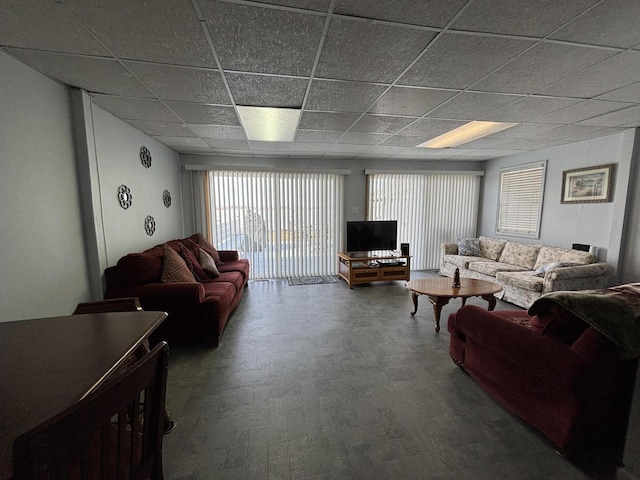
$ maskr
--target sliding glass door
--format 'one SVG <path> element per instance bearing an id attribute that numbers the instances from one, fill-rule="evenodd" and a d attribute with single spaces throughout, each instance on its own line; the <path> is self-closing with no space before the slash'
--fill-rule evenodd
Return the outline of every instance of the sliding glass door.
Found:
<path id="1" fill-rule="evenodd" d="M 337 253 L 342 244 L 343 204 L 343 176 L 338 174 L 229 171 L 209 171 L 208 194 L 213 239 L 218 248 L 237 250 L 252 263 L 251 278 L 258 279 L 332 275 L 337 274 Z"/>
<path id="2" fill-rule="evenodd" d="M 412 257 L 412 269 L 419 270 L 438 269 L 440 264 L 440 247 L 442 242 L 455 242 L 457 238 L 476 236 L 476 232 L 479 200 L 480 176 L 473 174 L 403 174 L 376 173 L 367 175 L 367 220 L 398 220 L 398 243 L 410 243 L 410 253 Z"/>

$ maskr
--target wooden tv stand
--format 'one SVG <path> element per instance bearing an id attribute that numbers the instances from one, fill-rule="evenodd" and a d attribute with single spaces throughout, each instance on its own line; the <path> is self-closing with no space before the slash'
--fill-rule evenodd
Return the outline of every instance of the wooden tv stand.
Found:
<path id="1" fill-rule="evenodd" d="M 410 281 L 410 261 L 411 257 L 407 255 L 374 255 L 367 252 L 339 252 L 339 276 L 346 281 L 350 289 L 355 285 L 380 281 L 405 280 Z"/>

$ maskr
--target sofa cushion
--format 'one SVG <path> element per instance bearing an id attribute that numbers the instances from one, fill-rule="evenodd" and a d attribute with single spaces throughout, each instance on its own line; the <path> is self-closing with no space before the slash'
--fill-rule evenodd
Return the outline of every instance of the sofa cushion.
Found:
<path id="1" fill-rule="evenodd" d="M 596 262 L 596 258 L 593 253 L 557 247 L 547 246 L 541 246 L 537 259 L 534 265 L 533 269 L 536 270 L 544 265 L 556 262 L 570 262 L 578 264 L 587 264 Z"/>
<path id="2" fill-rule="evenodd" d="M 163 259 L 162 248 L 158 247 L 141 253 L 135 253 L 129 254 L 121 258 L 117 263 L 117 269 L 119 274 L 125 279 L 128 284 L 134 285 L 160 282 L 160 278 L 162 273 Z"/>
<path id="3" fill-rule="evenodd" d="M 482 256 L 483 257 L 496 261 L 499 259 L 504 247 L 506 243 L 506 240 L 487 237 L 480 236 L 479 239 L 480 248 Z"/>
<path id="4" fill-rule="evenodd" d="M 241 258 L 240 259 L 231 261 L 226 261 L 222 264 L 217 267 L 220 273 L 235 271 L 240 272 L 246 282 L 249 278 L 250 266 L 249 260 Z"/>
<path id="5" fill-rule="evenodd" d="M 163 244 L 163 253 L 164 257 L 161 277 L 161 281 L 165 283 L 180 282 L 196 283 L 196 279 L 181 256 L 170 246 L 166 244 Z"/>
<path id="6" fill-rule="evenodd" d="M 481 254 L 479 239 L 475 238 L 464 238 L 458 240 L 458 255 L 467 256 L 479 257 L 483 254 Z"/>
<path id="7" fill-rule="evenodd" d="M 549 302 L 544 309 L 540 311 L 531 319 L 531 323 L 534 330 L 559 342 L 568 345 L 572 344 L 589 328 L 588 324 L 559 305 Z"/>
<path id="8" fill-rule="evenodd" d="M 210 278 L 216 278 L 220 276 L 220 273 L 215 264 L 215 262 L 211 256 L 207 252 L 200 248 L 199 247 L 198 258 L 203 269 Z"/>
<path id="9" fill-rule="evenodd" d="M 216 264 L 217 265 L 223 263 L 217 250 L 202 234 L 198 233 L 188 238 L 192 240 L 211 256 Z"/>
<path id="10" fill-rule="evenodd" d="M 481 262 L 485 261 L 487 262 L 491 262 L 491 260 L 480 257 L 469 256 L 455 255 L 446 255 L 443 257 L 443 261 L 458 267 L 464 269 L 468 268 L 470 262 Z"/>
<path id="11" fill-rule="evenodd" d="M 173 248 L 185 262 L 185 263 L 197 281 L 202 282 L 210 281 L 208 276 L 200 264 L 196 254 L 181 241 L 171 241 L 166 243 Z"/>
<path id="12" fill-rule="evenodd" d="M 533 274 L 531 271 L 525 271 L 523 272 L 499 272 L 496 276 L 496 280 L 503 285 L 508 285 L 536 292 L 542 292 L 544 283 L 544 279 Z"/>
<path id="13" fill-rule="evenodd" d="M 575 266 L 582 265 L 579 263 L 563 261 L 558 261 L 556 262 L 549 263 L 541 266 L 534 271 L 533 274 L 539 277 L 544 277 L 547 271 L 553 270 L 557 268 Z"/>
<path id="14" fill-rule="evenodd" d="M 527 269 L 532 270 L 538 256 L 541 245 L 529 244 L 507 241 L 499 258 L 499 262 L 518 266 Z"/>
<path id="15" fill-rule="evenodd" d="M 511 272 L 516 271 L 526 271 L 525 268 L 509 264 L 502 263 L 489 261 L 478 261 L 480 262 L 471 261 L 469 264 L 468 269 L 476 272 L 495 277 L 498 272 L 502 272 L 507 271 Z"/>
<path id="16" fill-rule="evenodd" d="M 215 281 L 222 281 L 232 283 L 237 290 L 243 289 L 244 283 L 244 278 L 241 272 L 237 271 L 231 271 L 227 272 L 221 272 L 219 278 Z"/>

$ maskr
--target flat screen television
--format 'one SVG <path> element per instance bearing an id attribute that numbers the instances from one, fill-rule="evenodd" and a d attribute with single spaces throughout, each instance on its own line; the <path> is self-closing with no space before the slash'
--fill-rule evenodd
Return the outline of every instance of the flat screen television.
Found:
<path id="1" fill-rule="evenodd" d="M 397 250 L 397 220 L 391 221 L 351 221 L 347 222 L 346 236 L 347 238 L 347 252 L 359 252 L 385 250 Z"/>

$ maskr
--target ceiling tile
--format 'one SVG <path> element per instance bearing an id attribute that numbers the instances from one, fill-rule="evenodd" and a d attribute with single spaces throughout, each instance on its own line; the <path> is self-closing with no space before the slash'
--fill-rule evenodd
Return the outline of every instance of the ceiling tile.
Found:
<path id="1" fill-rule="evenodd" d="M 182 102 L 172 102 L 165 102 L 185 123 L 202 124 L 225 125 L 239 126 L 240 122 L 234 108 L 229 106 L 222 106 Z"/>
<path id="2" fill-rule="evenodd" d="M 339 113 L 309 112 L 307 111 L 302 113 L 301 120 L 299 125 L 299 129 L 329 130 L 345 131 L 359 118 L 359 114 L 353 113 Z"/>
<path id="3" fill-rule="evenodd" d="M 620 53 L 554 84 L 542 90 L 541 94 L 564 96 L 577 96 L 585 98 L 590 98 L 633 83 L 637 82 L 640 77 L 640 52 L 632 51 L 627 51 Z"/>
<path id="4" fill-rule="evenodd" d="M 360 153 L 364 152 L 370 148 L 371 148 L 371 145 L 344 144 L 336 144 L 331 147 L 329 151 L 335 153 Z"/>
<path id="5" fill-rule="evenodd" d="M 126 120 L 126 122 L 135 128 L 151 136 L 191 137 L 194 137 L 194 134 L 188 127 L 181 123 L 162 122 L 142 120 Z"/>
<path id="6" fill-rule="evenodd" d="M 423 138 L 421 136 L 409 135 L 393 135 L 385 140 L 379 145 L 383 146 L 406 147 L 414 147 L 424 142 Z"/>
<path id="7" fill-rule="evenodd" d="M 199 102 L 229 105 L 231 102 L 219 71 L 213 70 L 135 62 L 125 62 L 128 67 L 163 100 L 170 100 L 192 102 Z"/>
<path id="8" fill-rule="evenodd" d="M 466 122 L 462 121 L 442 120 L 426 118 L 422 118 L 412 124 L 399 132 L 402 135 L 417 135 L 424 138 L 423 142 L 429 139 L 447 132 L 465 124 Z"/>
<path id="9" fill-rule="evenodd" d="M 553 129 L 538 135 L 535 138 L 554 141 L 555 140 L 564 141 L 567 143 L 571 141 L 577 141 L 590 138 L 601 128 L 597 127 L 574 125 L 568 125 L 566 126 L 559 126 Z"/>
<path id="10" fill-rule="evenodd" d="M 309 79 L 249 74 L 225 73 L 234 101 L 236 105 L 288 108 L 301 108 Z"/>
<path id="11" fill-rule="evenodd" d="M 354 132 L 346 132 L 337 143 L 342 144 L 349 144 L 370 145 L 374 145 L 381 142 L 385 140 L 390 135 L 384 134 L 374 134 Z"/>
<path id="12" fill-rule="evenodd" d="M 522 93 L 527 94 L 537 92 L 547 86 L 594 64 L 616 53 L 609 50 L 604 50 L 579 46 L 542 42 L 479 82 L 473 85 L 474 90 L 516 93 Z"/>
<path id="13" fill-rule="evenodd" d="M 573 105 L 580 100 L 551 97 L 528 96 L 500 109 L 483 116 L 481 120 L 509 122 L 525 122 L 533 118 Z"/>
<path id="14" fill-rule="evenodd" d="M 577 42 L 625 48 L 630 48 L 640 43 L 640 28 L 637 23 L 640 16 L 640 3 L 636 0 L 608 0 L 597 6 L 559 30 L 551 36 L 551 38 Z"/>
<path id="15" fill-rule="evenodd" d="M 586 100 L 570 106 L 542 116 L 533 119 L 534 122 L 539 123 L 564 124 L 571 124 L 617 110 L 630 106 L 630 104 L 626 103 L 612 102 L 593 100 Z"/>
<path id="16" fill-rule="evenodd" d="M 90 92 L 145 98 L 150 98 L 154 95 L 136 79 L 117 61 L 110 59 L 94 57 L 86 57 L 27 50 L 9 49 L 11 53 L 24 62 L 39 71 L 68 85 L 84 89 Z"/>
<path id="17" fill-rule="evenodd" d="M 390 146 L 376 145 L 367 150 L 366 155 L 395 155 L 400 154 L 406 150 L 407 150 L 407 147 L 394 146 Z"/>
<path id="18" fill-rule="evenodd" d="M 291 149 L 291 152 L 322 152 L 326 151 L 328 147 L 327 143 L 316 143 L 308 142 L 300 143 L 294 142 Z"/>
<path id="19" fill-rule="evenodd" d="M 544 37 L 594 4 L 599 0 L 573 0 L 569 1 L 547 0 L 538 0 L 534 2 L 527 0 L 481 0 L 470 3 L 470 5 L 453 24 L 451 28 L 464 30 L 541 37 Z"/>
<path id="20" fill-rule="evenodd" d="M 554 125 L 542 125 L 525 124 L 521 125 L 518 125 L 490 135 L 484 138 L 499 138 L 508 139 L 531 138 L 555 128 L 557 127 Z"/>
<path id="21" fill-rule="evenodd" d="M 74 18 L 65 13 L 64 8 L 58 3 L 39 0 L 3 0 L 0 18 L 0 46 L 47 50 L 52 52 L 71 53 L 104 56 L 108 56 L 108 51 L 85 30 L 78 23 Z"/>
<path id="22" fill-rule="evenodd" d="M 228 139 L 217 137 L 219 138 L 206 138 L 205 136 L 204 141 L 213 148 L 227 150 L 250 150 L 249 142 L 245 138 L 245 140 Z"/>
<path id="23" fill-rule="evenodd" d="M 323 12 L 327 11 L 331 0 L 254 0 L 254 3 L 262 3 L 266 4 L 310 10 L 315 11 Z"/>
<path id="24" fill-rule="evenodd" d="M 304 130 L 298 129 L 295 138 L 295 142 L 300 143 L 314 143 L 318 144 L 322 142 L 326 149 L 327 143 L 332 144 L 334 143 L 342 136 L 343 132 L 336 131 L 322 130 Z"/>
<path id="25" fill-rule="evenodd" d="M 365 115 L 358 120 L 356 124 L 351 127 L 350 131 L 355 132 L 378 133 L 387 133 L 392 134 L 416 120 L 416 118 L 410 117 L 391 116 L 379 115 Z"/>
<path id="26" fill-rule="evenodd" d="M 462 89 L 468 87 L 523 51 L 533 45 L 533 41 L 520 39 L 491 37 L 492 36 L 445 33 L 429 46 L 425 54 L 399 79 L 398 84 Z"/>
<path id="27" fill-rule="evenodd" d="M 247 140 L 243 127 L 211 125 L 191 124 L 189 126 L 191 130 L 199 136 L 209 138 L 229 140 Z"/>
<path id="28" fill-rule="evenodd" d="M 191 147 L 204 149 L 208 150 L 209 146 L 200 138 L 192 137 L 193 138 L 179 136 L 181 137 L 161 136 L 154 136 L 155 139 L 166 145 L 170 147 Z"/>
<path id="29" fill-rule="evenodd" d="M 305 76 L 310 75 L 321 37 L 324 25 L 324 17 L 316 14 L 307 14 L 270 8 L 261 8 L 255 6 L 200 0 L 199 4 L 208 25 L 208 29 L 215 49 L 225 70 Z"/>
<path id="30" fill-rule="evenodd" d="M 640 81 L 611 91 L 603 94 L 596 97 L 597 99 L 617 101 L 628 102 L 640 102 Z"/>
<path id="31" fill-rule="evenodd" d="M 173 0 L 169 2 L 163 2 L 160 9 L 156 1 L 150 0 L 123 1 L 113 2 L 98 0 L 64 0 L 64 5 L 91 29 L 119 59 L 132 59 L 164 63 L 205 67 L 215 67 L 215 63 L 191 0 Z"/>
<path id="32" fill-rule="evenodd" d="M 342 112 L 361 112 L 367 110 L 384 91 L 387 87 L 383 85 L 355 82 L 316 80 L 312 83 L 306 105 L 307 109 L 312 110 Z"/>
<path id="33" fill-rule="evenodd" d="M 633 106 L 621 110 L 609 113 L 580 122 L 579 125 L 584 125 L 608 127 L 625 126 L 629 124 L 636 125 L 640 123 L 640 106 Z"/>
<path id="34" fill-rule="evenodd" d="M 334 9 L 334 13 L 396 22 L 417 25 L 437 27 L 444 27 L 455 15 L 467 0 L 431 0 L 427 2 L 423 0 L 398 0 L 391 2 L 382 1 L 372 2 L 356 2 L 352 0 L 337 0 Z"/>
<path id="35" fill-rule="evenodd" d="M 250 146 L 252 150 L 261 151 L 269 151 L 289 152 L 291 148 L 292 142 L 281 142 L 273 141 L 275 142 L 265 141 L 249 141 Z"/>
<path id="36" fill-rule="evenodd" d="M 139 99 L 109 95 L 93 94 L 92 99 L 94 104 L 102 108 L 117 117 L 123 119 L 148 120 L 152 120 L 164 122 L 180 122 L 181 120 L 164 105 L 159 100 L 149 99 Z"/>
<path id="37" fill-rule="evenodd" d="M 429 113 L 427 117 L 452 119 L 475 120 L 484 115 L 514 102 L 520 98 L 517 96 L 488 93 L 468 92 L 463 92 Z"/>
<path id="38" fill-rule="evenodd" d="M 322 51 L 315 75 L 320 78 L 333 78 L 347 80 L 390 83 L 409 65 L 431 40 L 435 36 L 435 32 L 372 22 L 334 18 L 331 23 Z"/>
<path id="39" fill-rule="evenodd" d="M 448 99 L 455 95 L 458 91 L 436 89 L 403 87 L 391 87 L 372 107 L 368 112 L 373 113 L 415 116 L 422 116 Z"/>

